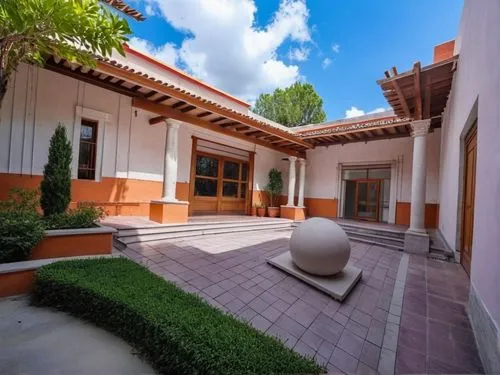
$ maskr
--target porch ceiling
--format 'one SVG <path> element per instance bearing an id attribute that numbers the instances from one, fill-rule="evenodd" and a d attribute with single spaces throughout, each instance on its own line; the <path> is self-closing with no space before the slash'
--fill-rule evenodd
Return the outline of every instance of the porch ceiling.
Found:
<path id="1" fill-rule="evenodd" d="M 393 116 L 381 117 L 373 119 L 356 120 L 356 119 L 343 121 L 329 125 L 301 130 L 297 130 L 297 133 L 301 138 L 310 142 L 315 146 L 323 146 L 361 142 L 386 139 L 406 137 L 410 136 L 410 120 L 406 118 L 400 118 Z"/>
<path id="2" fill-rule="evenodd" d="M 409 118 L 416 120 L 425 119 L 432 119 L 431 128 L 441 127 L 441 116 L 446 104 L 451 88 L 452 80 L 458 59 L 458 54 L 449 59 L 421 68 L 420 62 L 415 63 L 412 70 L 402 73 L 398 73 L 395 67 L 385 73 L 386 78 L 382 79 L 376 82 L 381 86 L 384 95 L 397 116 Z"/>
<path id="3" fill-rule="evenodd" d="M 305 157 L 305 150 L 313 148 L 313 145 L 297 136 L 290 131 L 272 125 L 248 114 L 233 110 L 169 83 L 135 70 L 114 60 L 103 58 L 98 59 L 97 67 L 93 69 L 55 57 L 50 57 L 45 64 L 46 69 L 92 84 L 133 98 L 133 106 L 156 114 L 157 116 L 150 119 L 150 125 L 161 123 L 165 118 L 171 118 L 198 126 L 282 152 L 291 155 Z"/>
<path id="4" fill-rule="evenodd" d="M 126 3 L 122 0 L 101 0 L 101 1 L 110 6 L 127 15 L 128 16 L 133 18 L 138 21 L 144 21 L 145 17 L 138 11 L 131 7 Z"/>

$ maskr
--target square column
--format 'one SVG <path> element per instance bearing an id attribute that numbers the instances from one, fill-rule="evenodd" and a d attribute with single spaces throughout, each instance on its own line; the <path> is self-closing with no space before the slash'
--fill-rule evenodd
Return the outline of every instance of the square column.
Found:
<path id="1" fill-rule="evenodd" d="M 430 125 L 430 119 L 418 120 L 414 121 L 410 124 L 412 128 L 412 136 L 414 144 L 413 150 L 412 173 L 411 205 L 410 226 L 405 235 L 404 251 L 412 253 L 428 253 L 430 244 L 429 236 L 425 228 L 425 209 L 426 187 L 427 161 L 426 152 L 427 154 L 427 136 Z"/>
<path id="2" fill-rule="evenodd" d="M 294 205 L 294 199 L 296 179 L 296 169 L 295 165 L 297 157 L 293 156 L 289 156 L 288 159 L 290 162 L 289 169 L 288 192 L 288 200 L 287 205 L 281 206 L 280 215 L 283 218 L 294 220 L 303 220 L 305 217 L 304 207 L 298 207 Z M 300 202 L 300 196 L 299 199 Z"/>
<path id="3" fill-rule="evenodd" d="M 178 129 L 182 122 L 172 119 L 165 119 L 166 129 L 165 150 L 164 157 L 164 167 L 162 197 L 161 200 L 150 201 L 150 211 L 149 216 L 150 220 L 162 223 L 183 223 L 188 221 L 188 202 L 181 201 L 177 200 L 176 195 L 177 172 L 178 166 Z"/>

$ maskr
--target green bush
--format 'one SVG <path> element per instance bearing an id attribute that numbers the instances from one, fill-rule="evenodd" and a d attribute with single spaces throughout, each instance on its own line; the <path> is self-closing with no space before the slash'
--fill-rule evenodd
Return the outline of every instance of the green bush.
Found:
<path id="1" fill-rule="evenodd" d="M 281 343 L 207 304 L 198 297 L 187 293 L 142 267 L 126 259 L 115 258 L 58 262 L 41 268 L 37 271 L 33 300 L 36 305 L 52 306 L 94 323 L 121 337 L 137 349 L 161 373 L 178 374 L 316 374 L 325 371 L 312 360 L 304 357 L 287 348 Z"/>
<path id="2" fill-rule="evenodd" d="M 65 229 L 88 228 L 94 227 L 97 221 L 104 216 L 104 211 L 99 207 L 81 205 L 75 209 L 71 209 L 66 212 L 52 215 L 44 217 L 44 225 L 46 229 Z"/>
<path id="3" fill-rule="evenodd" d="M 44 234 L 44 228 L 38 214 L 32 212 L 22 211 L 0 211 L 0 263 L 6 263 L 26 260 L 29 256 L 31 251 L 42 238 Z"/>
<path id="4" fill-rule="evenodd" d="M 68 139 L 66 133 L 66 129 L 63 125 L 59 124 L 56 129 L 50 141 L 48 161 L 44 168 L 43 177 L 41 184 L 41 195 L 40 204 L 45 216 L 57 214 L 63 214 L 67 209 L 69 205 L 71 197 L 71 173 L 72 151 L 71 144 Z"/>
<path id="5" fill-rule="evenodd" d="M 282 175 L 281 171 L 273 167 L 269 172 L 268 177 L 269 177 L 269 181 L 265 188 L 266 191 L 269 197 L 269 203 L 271 207 L 276 207 L 280 205 L 276 203 L 276 198 L 280 199 L 279 198 L 281 194 L 283 186 Z"/>

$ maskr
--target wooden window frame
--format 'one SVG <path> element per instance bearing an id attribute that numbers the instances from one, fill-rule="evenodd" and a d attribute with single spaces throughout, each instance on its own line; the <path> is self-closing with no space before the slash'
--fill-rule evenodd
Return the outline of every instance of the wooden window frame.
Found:
<path id="1" fill-rule="evenodd" d="M 82 118 L 80 128 L 79 150 L 78 165 L 78 180 L 89 180 L 93 181 L 96 177 L 97 161 L 98 133 L 99 133 L 99 122 L 97 121 L 85 118 Z M 83 143 L 89 146 L 91 150 L 90 153 L 90 159 L 89 163 L 87 167 L 82 167 L 80 163 L 80 151 L 82 147 L 82 143 Z M 89 126 L 93 129 L 92 134 L 91 140 L 82 140 L 81 133 L 81 126 Z M 91 177 L 87 178 L 83 177 L 80 177 L 80 171 L 84 171 L 89 172 Z"/>

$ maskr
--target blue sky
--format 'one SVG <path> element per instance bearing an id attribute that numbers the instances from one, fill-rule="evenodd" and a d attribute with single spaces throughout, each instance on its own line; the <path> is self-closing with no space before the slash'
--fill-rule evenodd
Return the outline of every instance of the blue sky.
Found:
<path id="1" fill-rule="evenodd" d="M 411 68 L 414 62 L 420 60 L 424 66 L 432 62 L 433 46 L 454 38 L 457 32 L 463 0 L 342 0 L 179 0 L 132 0 L 131 4 L 147 14 L 148 19 L 141 23 L 130 21 L 134 34 L 131 44 L 137 48 L 179 67 L 217 87 L 251 102 L 262 92 L 269 92 L 278 87 L 283 87 L 300 78 L 314 85 L 323 100 L 327 118 L 331 120 L 388 107 L 376 80 L 382 78 L 384 70 L 396 66 L 400 72 Z"/>

